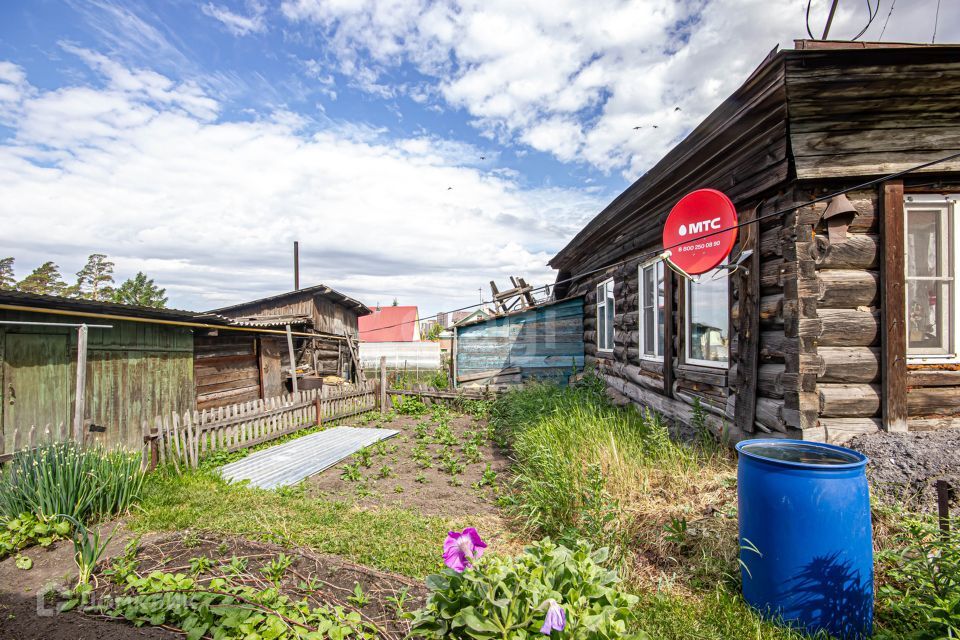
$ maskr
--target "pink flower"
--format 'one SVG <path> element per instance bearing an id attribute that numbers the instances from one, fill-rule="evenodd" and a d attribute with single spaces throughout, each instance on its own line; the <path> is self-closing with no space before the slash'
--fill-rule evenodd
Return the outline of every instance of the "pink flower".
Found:
<path id="1" fill-rule="evenodd" d="M 549 636 L 553 630 L 563 631 L 565 627 L 565 613 L 563 609 L 555 599 L 549 599 L 544 602 L 548 607 L 543 624 L 539 632 Z"/>
<path id="2" fill-rule="evenodd" d="M 450 531 L 444 543 L 444 551 L 443 555 L 446 566 L 459 573 L 472 566 L 472 561 L 479 559 L 482 555 L 487 545 L 480 537 L 476 529 L 472 527 L 467 527 L 462 532 Z"/>

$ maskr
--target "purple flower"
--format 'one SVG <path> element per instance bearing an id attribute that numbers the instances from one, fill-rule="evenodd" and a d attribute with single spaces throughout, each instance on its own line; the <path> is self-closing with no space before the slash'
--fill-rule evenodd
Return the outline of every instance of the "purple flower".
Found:
<path id="1" fill-rule="evenodd" d="M 555 599 L 549 599 L 544 602 L 548 606 L 544 622 L 540 630 L 543 635 L 550 635 L 553 630 L 564 631 L 566 621 L 564 610 Z"/>
<path id="2" fill-rule="evenodd" d="M 462 532 L 450 531 L 444 543 L 444 551 L 443 555 L 446 566 L 459 573 L 472 565 L 472 561 L 479 559 L 482 555 L 487 545 L 480 537 L 476 529 L 472 527 L 467 527 Z"/>

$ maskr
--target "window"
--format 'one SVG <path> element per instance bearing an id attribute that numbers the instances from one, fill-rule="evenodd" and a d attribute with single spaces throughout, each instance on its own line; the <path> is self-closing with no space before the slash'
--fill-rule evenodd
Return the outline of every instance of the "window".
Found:
<path id="1" fill-rule="evenodd" d="M 904 209 L 905 220 L 907 351 L 911 361 L 957 359 L 958 307 L 955 282 L 957 266 L 956 197 L 931 196 L 907 196 Z"/>
<path id="2" fill-rule="evenodd" d="M 640 327 L 640 358 L 658 360 L 662 357 L 664 349 L 664 281 L 663 262 L 659 260 L 654 263 L 639 267 L 640 297 L 639 321 Z"/>
<path id="3" fill-rule="evenodd" d="M 687 282 L 686 311 L 685 315 L 686 351 L 685 362 L 692 364 L 717 367 L 727 367 L 729 344 L 729 321 L 728 281 L 726 269 L 721 268 L 701 275 L 699 283 Z"/>
<path id="4" fill-rule="evenodd" d="M 614 282 L 612 279 L 597 285 L 597 345 L 598 351 L 612 351 L 614 347 L 614 319 L 615 311 L 614 288 Z"/>

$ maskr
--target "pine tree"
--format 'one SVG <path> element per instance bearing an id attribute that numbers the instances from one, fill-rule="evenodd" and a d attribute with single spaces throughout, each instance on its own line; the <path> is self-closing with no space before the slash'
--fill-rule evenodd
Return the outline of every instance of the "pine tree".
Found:
<path id="1" fill-rule="evenodd" d="M 396 298 L 394 298 L 392 304 L 393 307 L 395 307 L 399 306 L 398 299 Z"/>
<path id="2" fill-rule="evenodd" d="M 17 289 L 21 292 L 47 295 L 62 296 L 68 288 L 66 284 L 62 279 L 58 266 L 53 261 L 48 261 L 38 267 L 31 273 L 17 284 Z"/>
<path id="3" fill-rule="evenodd" d="M 113 292 L 112 301 L 117 303 L 151 307 L 160 308 L 165 308 L 168 299 L 165 295 L 165 289 L 159 288 L 155 285 L 153 280 L 148 278 L 143 272 L 138 272 L 136 276 L 125 281 Z"/>
<path id="4" fill-rule="evenodd" d="M 14 276 L 13 266 L 15 259 L 12 257 L 7 257 L 0 260 L 0 290 L 6 289 L 11 290 L 16 288 L 16 280 Z"/>
<path id="5" fill-rule="evenodd" d="M 83 269 L 77 273 L 77 281 L 76 288 L 78 297 L 95 301 L 103 301 L 110 300 L 114 293 L 113 285 L 114 281 L 113 274 L 114 263 L 107 260 L 107 256 L 103 254 L 93 254 L 88 257 L 87 262 Z"/>

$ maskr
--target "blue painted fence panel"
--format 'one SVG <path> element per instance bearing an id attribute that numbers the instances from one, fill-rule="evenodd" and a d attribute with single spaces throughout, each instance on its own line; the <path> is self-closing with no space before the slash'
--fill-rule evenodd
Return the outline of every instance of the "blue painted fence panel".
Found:
<path id="1" fill-rule="evenodd" d="M 575 298 L 523 312 L 461 327 L 457 331 L 457 376 L 519 366 L 524 380 L 533 378 L 567 380 L 575 370 L 582 370 L 584 362 L 583 323 L 583 298 Z"/>

